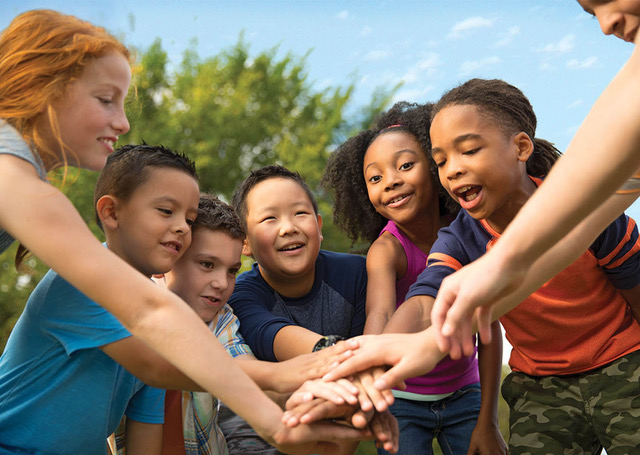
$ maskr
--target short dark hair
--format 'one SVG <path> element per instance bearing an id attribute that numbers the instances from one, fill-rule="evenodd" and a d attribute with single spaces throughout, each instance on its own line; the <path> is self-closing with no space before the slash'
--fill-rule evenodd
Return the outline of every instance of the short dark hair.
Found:
<path id="1" fill-rule="evenodd" d="M 140 145 L 124 145 L 117 150 L 108 157 L 105 165 L 98 178 L 94 192 L 94 208 L 101 197 L 105 195 L 111 195 L 123 201 L 127 201 L 138 187 L 145 183 L 148 177 L 150 167 L 160 167 L 176 169 L 184 172 L 191 176 L 197 181 L 198 177 L 194 163 L 185 154 L 176 152 L 164 146 L 152 146 L 144 143 Z M 103 229 L 96 211 L 95 218 L 98 226 Z"/>
<path id="2" fill-rule="evenodd" d="M 313 206 L 316 216 L 319 211 L 317 202 L 312 192 L 299 173 L 292 171 L 281 165 L 268 165 L 259 169 L 252 171 L 235 189 L 232 198 L 232 204 L 246 231 L 247 223 L 247 215 L 248 213 L 246 199 L 249 192 L 260 182 L 273 178 L 282 178 L 292 180 L 298 184 L 305 192 Z"/>
<path id="3" fill-rule="evenodd" d="M 223 232 L 235 239 L 243 240 L 246 236 L 246 232 L 239 217 L 231 206 L 222 201 L 217 197 L 209 193 L 201 193 L 199 202 L 197 218 L 192 226 L 192 232 L 201 229 L 206 229 Z"/>

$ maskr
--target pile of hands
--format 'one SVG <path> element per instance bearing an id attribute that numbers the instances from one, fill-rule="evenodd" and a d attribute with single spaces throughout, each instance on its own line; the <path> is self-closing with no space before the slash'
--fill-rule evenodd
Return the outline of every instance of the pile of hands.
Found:
<path id="1" fill-rule="evenodd" d="M 394 398 L 390 389 L 380 390 L 374 386 L 375 380 L 387 370 L 382 367 L 373 367 L 346 377 L 329 381 L 321 378 L 353 354 L 353 348 L 357 346 L 354 342 L 339 342 L 338 344 L 322 351 L 291 359 L 304 369 L 306 377 L 315 377 L 315 379 L 308 379 L 288 398 L 282 420 L 287 427 L 293 428 L 301 424 L 306 425 L 327 420 L 339 424 L 351 426 L 362 431 L 364 438 L 375 439 L 377 447 L 382 448 L 394 454 L 398 448 L 399 432 L 396 418 L 389 412 L 389 406 L 393 404 Z"/>

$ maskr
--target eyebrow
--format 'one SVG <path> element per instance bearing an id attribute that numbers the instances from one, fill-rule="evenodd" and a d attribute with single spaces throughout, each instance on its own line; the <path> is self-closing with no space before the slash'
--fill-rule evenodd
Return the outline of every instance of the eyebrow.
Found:
<path id="1" fill-rule="evenodd" d="M 456 137 L 453 141 L 453 145 L 457 145 L 463 142 L 470 140 L 476 139 L 480 139 L 481 135 L 473 133 L 469 133 Z M 443 152 L 443 149 L 439 147 L 433 147 L 431 151 L 431 155 L 438 152 Z"/>
<path id="2" fill-rule="evenodd" d="M 409 149 L 404 149 L 394 152 L 394 156 L 401 155 L 399 154 L 406 153 L 410 153 L 414 155 L 417 155 L 417 152 L 414 151 Z M 370 163 L 364 168 L 363 172 L 367 172 L 365 171 L 371 166 L 376 164 L 376 162 L 372 162 L 374 163 Z"/>

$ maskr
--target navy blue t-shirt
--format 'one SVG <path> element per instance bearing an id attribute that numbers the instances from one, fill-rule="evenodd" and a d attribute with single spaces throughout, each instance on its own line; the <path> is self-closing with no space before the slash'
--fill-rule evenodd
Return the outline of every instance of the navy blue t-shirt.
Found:
<path id="1" fill-rule="evenodd" d="M 273 342 L 278 331 L 287 325 L 296 325 L 323 335 L 339 335 L 346 338 L 361 335 L 364 327 L 367 279 L 366 270 L 366 259 L 361 256 L 321 250 L 315 263 L 315 279 L 312 289 L 307 295 L 297 298 L 287 298 L 274 291 L 260 274 L 257 262 L 251 269 L 238 277 L 235 289 L 228 303 L 232 307 L 240 322 L 240 331 L 256 357 L 262 360 L 276 361 L 273 349 Z"/>

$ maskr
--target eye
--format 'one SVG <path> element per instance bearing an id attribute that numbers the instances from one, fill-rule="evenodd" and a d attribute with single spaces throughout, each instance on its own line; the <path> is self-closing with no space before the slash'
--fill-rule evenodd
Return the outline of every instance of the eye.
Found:
<path id="1" fill-rule="evenodd" d="M 480 148 L 474 148 L 476 149 L 469 150 L 465 152 L 463 152 L 463 155 L 472 155 L 480 151 Z"/>
<path id="2" fill-rule="evenodd" d="M 234 278 L 238 274 L 240 269 L 238 268 L 233 268 L 229 269 L 229 274 L 233 276 Z"/>
<path id="3" fill-rule="evenodd" d="M 213 262 L 209 261 L 201 261 L 200 260 L 199 265 L 205 269 L 209 269 L 209 270 L 214 268 L 214 266 Z"/>
<path id="4" fill-rule="evenodd" d="M 264 222 L 273 220 L 277 219 L 273 216 L 268 216 L 264 218 L 259 222 Z"/>
<path id="5" fill-rule="evenodd" d="M 157 208 L 159 209 L 157 210 L 166 215 L 172 215 L 172 210 L 163 208 Z"/>
<path id="6" fill-rule="evenodd" d="M 438 161 L 434 160 L 435 165 L 439 168 L 443 166 L 446 162 L 446 160 Z"/>
<path id="7" fill-rule="evenodd" d="M 412 168 L 414 164 L 414 162 L 406 162 L 401 165 L 399 169 L 402 170 L 407 170 Z"/>
<path id="8" fill-rule="evenodd" d="M 371 177 L 368 179 L 368 182 L 372 183 L 376 183 L 381 180 L 381 176 L 380 175 L 376 175 Z"/>
<path id="9" fill-rule="evenodd" d="M 100 103 L 107 105 L 114 103 L 112 102 L 114 101 L 108 98 L 101 97 L 97 97 Z"/>
<path id="10" fill-rule="evenodd" d="M 188 218 L 187 217 L 186 222 L 188 226 L 193 226 L 193 225 L 195 221 L 195 219 L 192 219 Z"/>
<path id="11" fill-rule="evenodd" d="M 308 211 L 300 210 L 295 213 L 295 215 L 308 215 L 309 213 Z"/>

